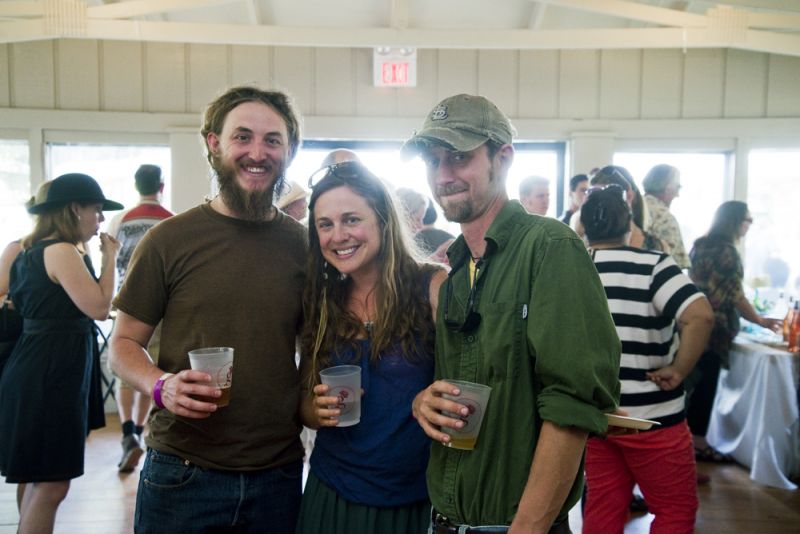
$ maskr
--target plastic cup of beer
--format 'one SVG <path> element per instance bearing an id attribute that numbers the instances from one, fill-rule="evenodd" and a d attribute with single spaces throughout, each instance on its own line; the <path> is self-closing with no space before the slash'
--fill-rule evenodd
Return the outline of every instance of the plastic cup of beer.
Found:
<path id="1" fill-rule="evenodd" d="M 465 425 L 459 429 L 447 427 L 442 427 L 443 431 L 451 436 L 448 447 L 466 450 L 473 450 L 477 441 L 482 422 L 491 392 L 491 387 L 481 384 L 458 380 L 445 379 L 445 381 L 459 388 L 461 393 L 456 396 L 448 394 L 441 395 L 446 399 L 457 402 L 467 407 L 468 411 L 467 415 L 444 412 L 449 418 L 461 419 Z"/>
<path id="2" fill-rule="evenodd" d="M 192 370 L 202 371 L 211 375 L 211 381 L 207 384 L 221 389 L 222 394 L 219 398 L 195 395 L 195 399 L 215 404 L 220 407 L 227 406 L 230 401 L 234 349 L 230 347 L 210 347 L 197 349 L 188 352 Z"/>
<path id="3" fill-rule="evenodd" d="M 342 427 L 352 426 L 360 422 L 361 390 L 361 367 L 353 365 L 341 365 L 320 370 L 320 377 L 323 384 L 331 386 L 327 396 L 335 396 L 338 400 L 336 405 L 330 405 L 329 408 L 333 409 L 338 408 L 340 412 L 339 420 L 337 426 Z"/>

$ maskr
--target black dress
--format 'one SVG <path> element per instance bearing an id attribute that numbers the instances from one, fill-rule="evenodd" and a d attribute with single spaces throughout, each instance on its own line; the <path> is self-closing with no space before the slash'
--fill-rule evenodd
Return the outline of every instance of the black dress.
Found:
<path id="1" fill-rule="evenodd" d="M 17 308 L 24 318 L 24 328 L 0 380 L 0 472 L 9 483 L 62 481 L 83 475 L 85 441 L 88 428 L 88 406 L 93 354 L 93 321 L 80 311 L 61 286 L 50 281 L 44 266 L 44 249 L 58 241 L 48 240 L 37 243 L 19 255 L 12 267 L 10 293 Z M 93 273 L 90 262 L 86 259 L 88 268 Z"/>

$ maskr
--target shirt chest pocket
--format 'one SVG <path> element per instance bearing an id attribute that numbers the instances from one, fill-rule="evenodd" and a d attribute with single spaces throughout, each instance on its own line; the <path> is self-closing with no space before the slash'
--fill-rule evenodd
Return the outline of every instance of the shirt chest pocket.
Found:
<path id="1" fill-rule="evenodd" d="M 512 378 L 519 372 L 521 359 L 525 357 L 525 335 L 527 319 L 527 304 L 515 302 L 495 302 L 488 304 L 484 307 L 481 328 L 481 346 L 489 366 L 487 370 L 490 379 L 501 380 L 508 378 Z"/>

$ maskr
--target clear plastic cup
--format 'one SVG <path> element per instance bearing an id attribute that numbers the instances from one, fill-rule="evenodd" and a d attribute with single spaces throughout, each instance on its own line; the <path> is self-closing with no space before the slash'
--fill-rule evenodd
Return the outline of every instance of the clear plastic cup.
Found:
<path id="1" fill-rule="evenodd" d="M 190 363 L 192 369 L 208 373 L 212 377 L 209 385 L 219 388 L 223 394 L 219 397 L 194 396 L 199 400 L 215 404 L 220 407 L 227 406 L 230 402 L 232 378 L 232 372 L 234 349 L 230 347 L 211 347 L 193 350 L 188 352 Z"/>
<path id="2" fill-rule="evenodd" d="M 445 379 L 445 381 L 459 388 L 461 393 L 456 396 L 448 394 L 441 395 L 446 399 L 457 402 L 467 407 L 469 412 L 466 416 L 447 412 L 443 413 L 449 417 L 460 419 L 466 424 L 458 430 L 448 427 L 442 427 L 443 431 L 451 436 L 448 446 L 454 448 L 466 450 L 473 450 L 476 444 L 483 419 L 491 392 L 491 387 L 481 384 L 458 380 Z"/>
<path id="3" fill-rule="evenodd" d="M 323 384 L 330 386 L 329 396 L 334 396 L 338 398 L 337 404 L 328 407 L 340 409 L 339 421 L 337 426 L 342 427 L 352 426 L 360 422 L 361 388 L 361 367 L 353 365 L 342 365 L 320 370 L 320 377 Z"/>

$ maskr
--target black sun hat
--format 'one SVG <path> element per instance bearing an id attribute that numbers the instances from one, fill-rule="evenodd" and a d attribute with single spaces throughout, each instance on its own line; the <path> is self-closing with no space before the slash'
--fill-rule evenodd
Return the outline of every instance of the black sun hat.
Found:
<path id="1" fill-rule="evenodd" d="M 98 183 L 89 175 L 78 173 L 71 173 L 62 175 L 53 180 L 47 194 L 45 201 L 35 204 L 27 209 L 30 214 L 40 214 L 65 205 L 71 202 L 92 203 L 102 203 L 102 211 L 113 211 L 123 209 L 123 205 L 117 202 L 106 199 Z"/>

